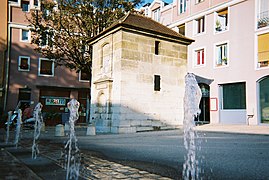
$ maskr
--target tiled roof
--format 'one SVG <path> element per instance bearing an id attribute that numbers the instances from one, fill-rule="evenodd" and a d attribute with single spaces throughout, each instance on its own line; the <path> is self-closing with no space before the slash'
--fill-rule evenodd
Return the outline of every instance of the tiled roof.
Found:
<path id="1" fill-rule="evenodd" d="M 164 38 L 169 38 L 170 40 L 179 41 L 185 44 L 189 44 L 195 40 L 193 40 L 188 38 L 165 26 L 155 21 L 150 18 L 146 17 L 145 16 L 131 13 L 128 13 L 128 14 L 119 20 L 114 23 L 109 27 L 102 32 L 91 40 L 92 41 L 93 41 L 105 34 L 113 30 L 118 27 L 122 27 L 127 28 L 131 30 L 135 30 L 153 35 Z"/>

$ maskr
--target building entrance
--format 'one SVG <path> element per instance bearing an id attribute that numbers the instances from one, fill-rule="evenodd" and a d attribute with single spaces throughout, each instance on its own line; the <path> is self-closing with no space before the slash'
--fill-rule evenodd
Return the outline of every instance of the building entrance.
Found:
<path id="1" fill-rule="evenodd" d="M 209 107 L 210 95 L 210 86 L 206 84 L 200 83 L 198 84 L 200 88 L 202 93 L 202 97 L 200 102 L 199 107 L 201 111 L 200 115 L 199 116 L 196 120 L 197 122 L 195 123 L 200 124 L 206 124 L 210 123 L 210 111 Z"/>

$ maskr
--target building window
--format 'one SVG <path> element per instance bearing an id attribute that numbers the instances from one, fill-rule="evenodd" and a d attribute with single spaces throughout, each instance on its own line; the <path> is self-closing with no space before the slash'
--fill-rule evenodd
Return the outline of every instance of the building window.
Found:
<path id="1" fill-rule="evenodd" d="M 160 47 L 160 41 L 155 41 L 155 55 L 159 55 Z"/>
<path id="2" fill-rule="evenodd" d="M 196 35 L 197 34 L 201 33 L 205 31 L 205 17 L 201 17 L 201 18 L 195 20 L 196 31 Z"/>
<path id="3" fill-rule="evenodd" d="M 224 44 L 220 44 L 216 46 L 216 66 L 224 66 L 228 65 L 228 47 L 227 43 L 222 43 Z"/>
<path id="4" fill-rule="evenodd" d="M 215 30 L 218 32 L 224 31 L 228 29 L 228 8 L 226 8 L 222 10 L 217 12 L 216 22 L 215 26 Z"/>
<path id="5" fill-rule="evenodd" d="M 246 109 L 246 89 L 244 81 L 239 83 L 237 83 L 225 84 L 221 85 L 222 89 L 222 109 Z"/>
<path id="6" fill-rule="evenodd" d="M 22 11 L 25 12 L 29 12 L 29 1 L 24 1 L 20 2 L 23 4 L 21 4 L 22 8 Z"/>
<path id="7" fill-rule="evenodd" d="M 257 26 L 258 28 L 262 28 L 268 26 L 269 24 L 269 1 L 267 0 L 258 0 L 258 12 L 257 16 L 259 18 L 257 19 L 258 21 Z"/>
<path id="8" fill-rule="evenodd" d="M 52 47 L 53 43 L 53 33 L 51 32 L 43 32 L 41 36 L 41 38 L 40 42 L 41 46 L 47 46 Z"/>
<path id="9" fill-rule="evenodd" d="M 111 75 L 112 68 L 111 53 L 110 44 L 106 43 L 102 46 L 102 55 L 101 59 L 100 66 L 102 73 L 103 73 L 109 76 Z"/>
<path id="10" fill-rule="evenodd" d="M 39 0 L 34 0 L 34 6 L 38 6 L 39 2 Z"/>
<path id="11" fill-rule="evenodd" d="M 40 58 L 39 61 L 39 67 L 38 72 L 39 70 L 38 75 L 41 76 L 54 76 L 54 61 L 49 59 L 44 58 Z"/>
<path id="12" fill-rule="evenodd" d="M 269 65 L 269 33 L 265 33 L 265 34 L 258 35 L 258 67 L 268 67 Z"/>
<path id="13" fill-rule="evenodd" d="M 23 107 L 25 103 L 29 104 L 31 100 L 31 90 L 30 88 L 26 86 L 25 88 L 19 88 L 18 102 L 19 100 L 21 103 L 21 107 Z"/>
<path id="14" fill-rule="evenodd" d="M 196 66 L 200 66 L 205 64 L 204 49 L 198 49 L 200 50 L 195 50 L 195 64 Z"/>
<path id="15" fill-rule="evenodd" d="M 186 12 L 186 0 L 179 0 L 179 14 Z"/>
<path id="16" fill-rule="evenodd" d="M 154 91 L 160 91 L 161 87 L 160 89 L 160 78 L 161 80 L 160 75 L 154 75 Z"/>
<path id="17" fill-rule="evenodd" d="M 160 8 L 159 8 L 153 11 L 153 19 L 158 22 L 160 22 Z"/>
<path id="18" fill-rule="evenodd" d="M 259 82 L 259 107 L 261 123 L 265 123 L 269 124 L 269 90 L 268 92 L 269 86 L 269 78 L 268 76 L 264 78 Z"/>
<path id="19" fill-rule="evenodd" d="M 180 35 L 181 34 L 185 36 L 185 24 L 180 25 L 178 27 Z"/>
<path id="20" fill-rule="evenodd" d="M 21 41 L 25 42 L 29 42 L 30 38 L 30 31 L 28 30 L 22 29 L 21 32 Z"/>
<path id="21" fill-rule="evenodd" d="M 21 71 L 29 71 L 30 69 L 30 57 L 23 56 L 19 56 L 18 66 L 18 70 Z"/>
<path id="22" fill-rule="evenodd" d="M 85 70 L 81 70 L 79 73 L 79 81 L 89 82 L 91 78 L 91 73 Z"/>

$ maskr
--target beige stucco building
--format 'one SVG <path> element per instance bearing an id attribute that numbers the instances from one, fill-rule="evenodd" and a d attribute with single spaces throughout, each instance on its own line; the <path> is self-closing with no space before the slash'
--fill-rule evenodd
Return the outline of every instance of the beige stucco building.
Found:
<path id="1" fill-rule="evenodd" d="M 129 14 L 117 22 L 93 39 L 92 43 L 93 47 L 93 57 L 91 95 L 91 122 L 95 123 L 97 132 L 130 133 L 147 130 L 170 128 L 174 128 L 183 124 L 183 109 L 184 83 L 184 79 L 187 69 L 187 47 L 193 41 L 152 20 L 143 16 L 133 14 Z"/>

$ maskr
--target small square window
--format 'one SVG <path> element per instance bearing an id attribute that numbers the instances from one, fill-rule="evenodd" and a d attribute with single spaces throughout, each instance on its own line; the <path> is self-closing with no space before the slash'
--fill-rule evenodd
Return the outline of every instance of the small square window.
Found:
<path id="1" fill-rule="evenodd" d="M 27 1 L 22 1 L 22 5 L 21 5 L 22 7 L 22 11 L 25 12 L 29 12 L 29 2 Z"/>
<path id="2" fill-rule="evenodd" d="M 18 66 L 18 70 L 21 71 L 29 71 L 30 69 L 30 57 L 20 56 L 19 57 Z"/>
<path id="3" fill-rule="evenodd" d="M 29 39 L 30 33 L 30 32 L 31 31 L 27 30 L 22 29 L 21 32 L 21 41 L 26 41 L 24 42 L 29 41 L 30 37 Z"/>
<path id="4" fill-rule="evenodd" d="M 54 76 L 54 61 L 49 59 L 41 58 L 39 60 L 39 75 L 42 76 Z"/>
<path id="5" fill-rule="evenodd" d="M 154 75 L 154 91 L 160 91 L 161 87 L 160 86 L 161 81 L 160 83 L 161 78 L 160 75 Z"/>
<path id="6" fill-rule="evenodd" d="M 79 81 L 89 82 L 91 78 L 91 73 L 86 71 L 87 70 L 81 70 L 79 73 Z"/>

